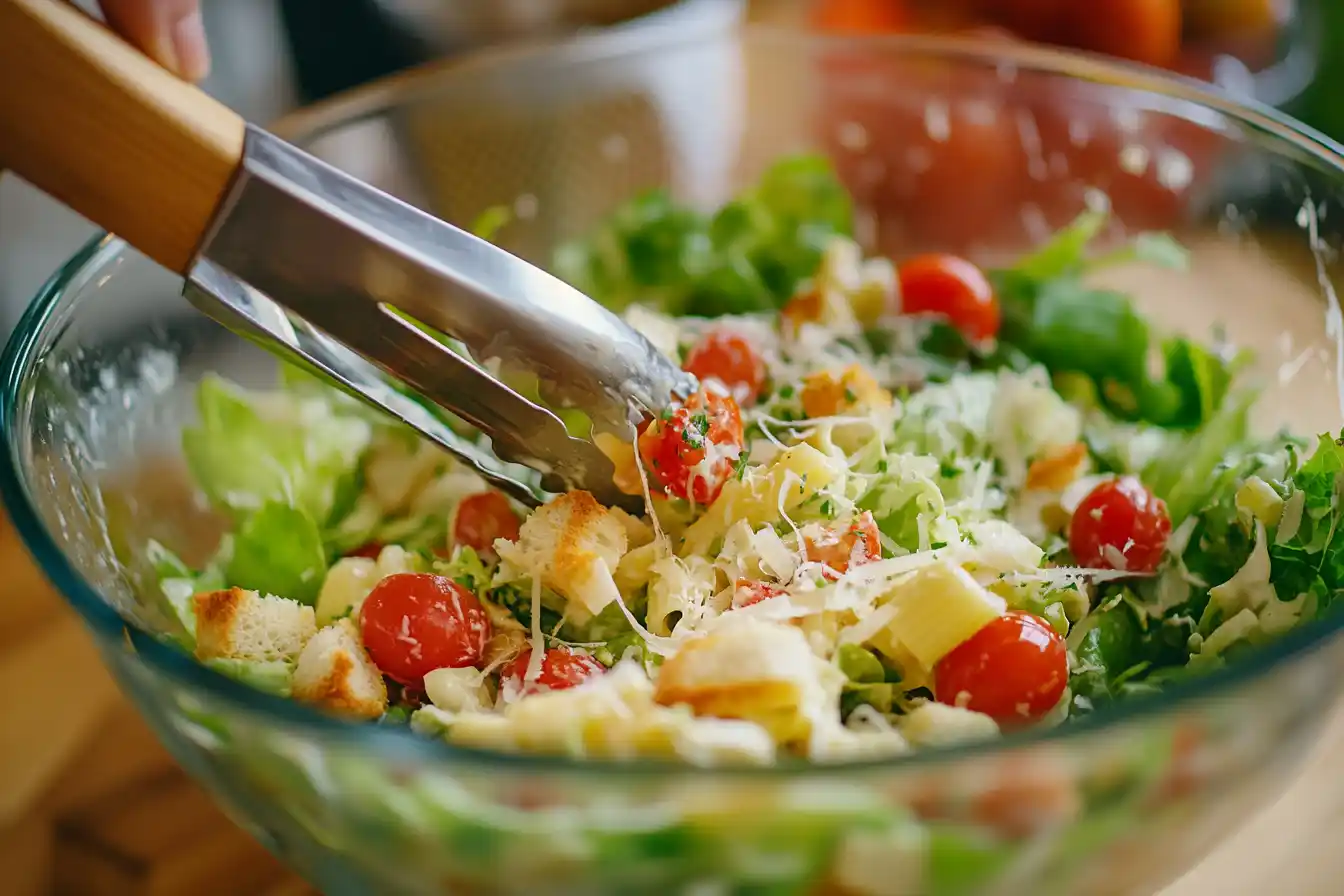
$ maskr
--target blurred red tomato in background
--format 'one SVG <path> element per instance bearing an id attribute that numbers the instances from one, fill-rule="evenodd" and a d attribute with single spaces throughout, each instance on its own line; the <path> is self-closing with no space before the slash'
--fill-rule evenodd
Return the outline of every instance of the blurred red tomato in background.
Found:
<path id="1" fill-rule="evenodd" d="M 1081 212 L 1092 189 L 1107 193 L 1117 217 L 1131 230 L 1176 227 L 1190 195 L 1211 172 L 1219 139 L 1177 114 L 1145 107 L 1137 94 L 1127 96 L 1116 86 L 1061 79 L 994 65 L 948 67 L 936 59 L 900 58 L 850 47 L 819 58 L 824 94 L 819 135 L 860 205 L 876 214 L 880 237 L 903 253 L 931 248 L 973 253 L 978 242 L 1006 246 L 1037 241 Z M 1203 7 L 1212 0 L 1061 0 L 819 0 L 813 7 L 813 26 L 822 31 L 856 33 L 949 32 L 986 41 L 1030 39 L 1108 54 L 1209 79 L 1216 56 L 1184 22 L 1184 5 Z M 1271 0 L 1228 0 L 1229 6 L 1240 6 L 1238 33 L 1276 31 Z M 1210 23 L 1222 22 L 1213 11 L 1202 9 Z"/>

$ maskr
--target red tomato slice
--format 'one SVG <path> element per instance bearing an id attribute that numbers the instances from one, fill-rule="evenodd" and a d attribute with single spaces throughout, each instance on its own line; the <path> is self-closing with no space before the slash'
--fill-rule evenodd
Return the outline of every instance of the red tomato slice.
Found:
<path id="1" fill-rule="evenodd" d="M 945 656 L 937 665 L 935 693 L 939 702 L 962 707 L 989 715 L 1005 728 L 1018 727 L 1040 719 L 1059 702 L 1067 685 L 1068 673 L 1067 648 L 1063 639 L 1046 621 L 1025 612 L 1011 611 L 992 622 Z"/>
<path id="2" fill-rule="evenodd" d="M 510 503 L 501 493 L 494 491 L 485 491 L 468 496 L 459 503 L 454 516 L 452 535 L 452 544 L 469 547 L 478 552 L 491 551 L 497 538 L 513 541 L 519 537 L 520 520 Z"/>
<path id="3" fill-rule="evenodd" d="M 529 648 L 500 670 L 501 683 L 513 693 L 525 695 L 545 690 L 561 690 L 576 686 L 593 677 L 605 673 L 606 667 L 593 657 L 575 652 L 565 647 L 558 647 L 547 650 L 542 660 L 540 675 L 535 681 L 525 682 L 525 675 L 533 653 Z"/>
<path id="4" fill-rule="evenodd" d="M 362 604 L 360 622 L 363 643 L 374 662 L 384 674 L 405 685 L 420 687 L 425 674 L 436 669 L 470 667 L 478 664 L 491 633 L 490 620 L 476 596 L 447 577 L 429 574 L 404 573 L 387 576 L 377 584 Z"/>
<path id="5" fill-rule="evenodd" d="M 744 449 L 745 437 L 737 403 L 732 397 L 703 389 L 688 398 L 685 403 L 654 419 L 638 440 L 639 452 L 652 479 L 671 494 L 703 505 L 712 502 L 732 475 Z"/>
<path id="6" fill-rule="evenodd" d="M 371 559 L 376 560 L 385 546 L 378 541 L 371 541 L 354 549 L 345 554 L 346 557 Z"/>
<path id="7" fill-rule="evenodd" d="M 943 317 L 973 342 L 981 342 L 996 337 L 1000 326 L 1001 314 L 999 302 L 988 279 L 979 267 L 960 257 L 946 254 L 926 254 L 907 260 L 898 267 L 902 311 L 911 314 L 929 313 Z"/>
<path id="8" fill-rule="evenodd" d="M 852 569 L 881 558 L 880 532 L 870 511 L 864 511 L 845 526 L 828 528 L 823 534 L 815 538 L 805 538 L 805 550 L 809 561 L 824 564 L 828 570 L 827 578 L 837 578 Z"/>
<path id="9" fill-rule="evenodd" d="M 1070 523 L 1069 544 L 1076 563 L 1084 567 L 1146 573 L 1154 571 L 1160 563 L 1171 531 L 1171 522 L 1164 502 L 1156 497 L 1134 477 L 1126 476 L 1100 484 L 1078 504 Z"/>
<path id="10" fill-rule="evenodd" d="M 777 585 L 761 581 L 739 578 L 735 583 L 732 607 L 738 609 L 756 604 L 785 594 L 785 590 Z"/>
<path id="11" fill-rule="evenodd" d="M 708 333 L 689 351 L 683 364 L 683 369 L 693 374 L 702 381 L 716 380 L 726 388 L 740 406 L 747 406 L 755 402 L 759 396 L 767 377 L 766 365 L 760 354 L 745 337 L 730 330 L 720 329 Z"/>

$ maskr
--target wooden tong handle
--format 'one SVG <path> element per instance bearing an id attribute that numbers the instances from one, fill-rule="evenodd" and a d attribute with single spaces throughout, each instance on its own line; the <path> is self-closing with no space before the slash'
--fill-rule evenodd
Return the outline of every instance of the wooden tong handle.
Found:
<path id="1" fill-rule="evenodd" d="M 64 0 L 0 0 L 0 168 L 11 170 L 171 270 L 185 274 L 242 157 L 245 124 L 239 116 L 198 89 L 171 74 Z"/>

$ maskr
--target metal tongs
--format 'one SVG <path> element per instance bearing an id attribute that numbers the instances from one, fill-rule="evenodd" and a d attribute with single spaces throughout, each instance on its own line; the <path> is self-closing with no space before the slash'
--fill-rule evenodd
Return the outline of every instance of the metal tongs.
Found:
<path id="1" fill-rule="evenodd" d="M 265 347 L 326 376 L 368 403 L 393 414 L 515 496 L 533 504 L 549 492 L 582 487 L 610 505 L 633 502 L 613 485 L 613 463 L 590 439 L 573 437 L 557 415 L 504 383 L 513 374 L 534 374 L 546 404 L 586 411 L 596 431 L 631 439 L 638 418 L 695 389 L 695 382 L 619 318 L 547 272 L 363 183 L 251 124 L 188 84 L 178 81 L 99 24 L 62 0 L 0 0 L 0 168 L 9 168 L 186 279 L 185 295 L 199 310 Z M 494 456 L 447 426 L 434 407 L 448 411 L 488 436 Z M 452 350 L 433 330 L 461 343 L 471 358 Z M 531 467 L 539 476 L 518 475 L 509 463 Z"/>

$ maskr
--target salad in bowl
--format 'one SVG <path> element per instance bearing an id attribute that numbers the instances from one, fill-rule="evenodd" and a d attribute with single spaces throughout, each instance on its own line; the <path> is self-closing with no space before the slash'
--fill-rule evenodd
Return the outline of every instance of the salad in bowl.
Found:
<path id="1" fill-rule="evenodd" d="M 1161 332 L 1124 293 L 1097 285 L 1097 274 L 1121 265 L 1184 266 L 1185 250 L 1165 233 L 1108 241 L 1104 200 L 1025 255 L 986 267 L 952 254 L 864 257 L 849 195 L 821 157 L 782 157 L 750 188 L 707 215 L 653 192 L 631 199 L 590 235 L 556 250 L 556 272 L 611 307 L 699 380 L 700 389 L 671 407 L 646 410 L 634 440 L 592 436 L 615 463 L 619 487 L 644 501 L 642 515 L 602 506 L 584 491 L 557 495 L 534 509 L 516 504 L 436 447 L 295 368 L 261 391 L 209 376 L 198 387 L 199 421 L 181 435 L 194 485 L 232 525 L 211 559 L 194 569 L 161 544 L 149 544 L 170 640 L 216 671 L 360 724 L 397 725 L 462 747 L 587 759 L 658 758 L 705 766 L 870 760 L 991 739 L 1034 727 L 1061 726 L 1228 663 L 1332 609 L 1344 570 L 1336 534 L 1344 439 L 1253 435 L 1248 416 L 1259 391 L 1245 352 L 1210 333 L 1206 342 Z M 493 211 L 478 226 L 486 238 L 508 221 Z"/>

